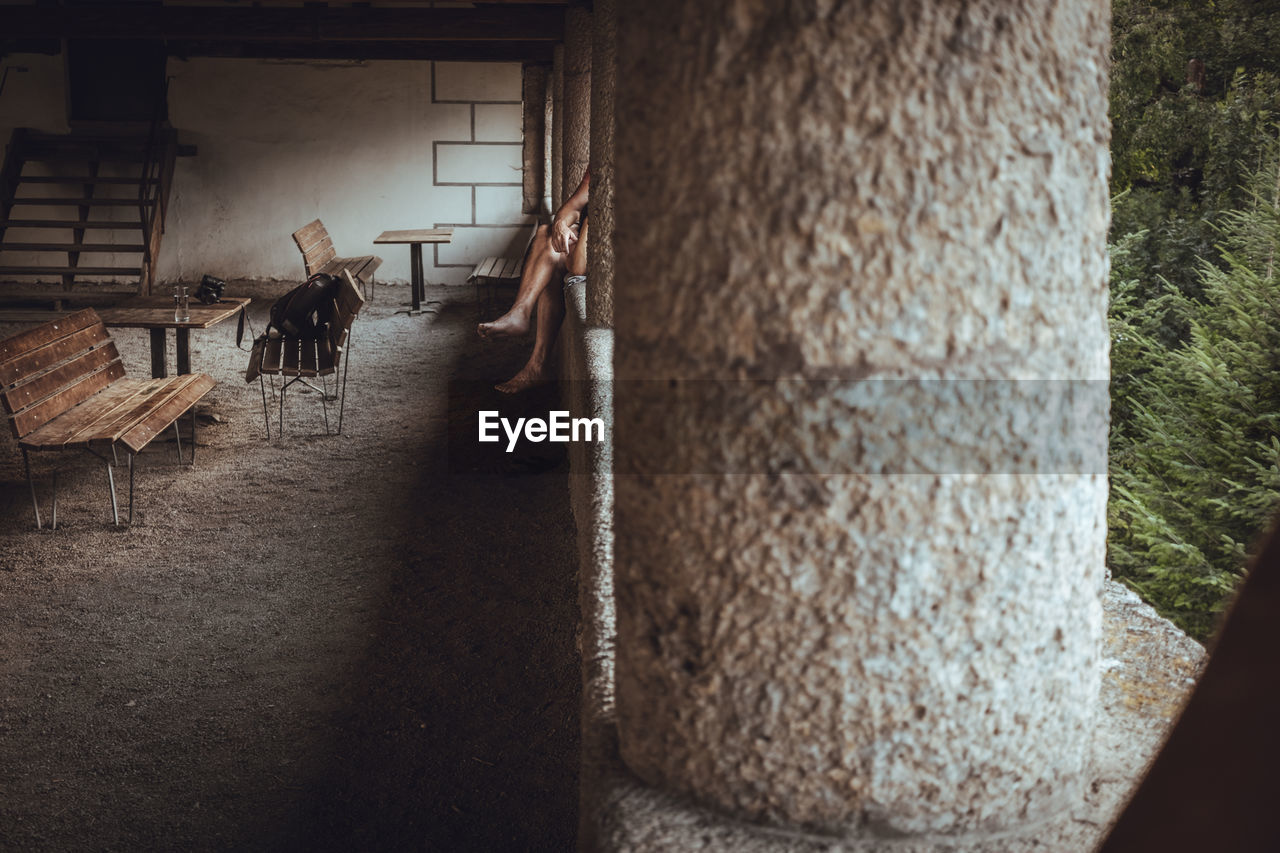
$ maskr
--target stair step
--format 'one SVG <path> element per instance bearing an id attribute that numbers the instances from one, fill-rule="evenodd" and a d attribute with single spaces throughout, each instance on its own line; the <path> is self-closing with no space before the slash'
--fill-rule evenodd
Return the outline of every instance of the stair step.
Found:
<path id="1" fill-rule="evenodd" d="M 145 252 L 146 246 L 140 244 L 136 245 L 97 243 L 0 243 L 0 251 L 63 252 L 120 253 Z"/>
<path id="2" fill-rule="evenodd" d="M 52 284 L 44 285 L 12 282 L 0 283 L 0 301 L 9 303 L 22 302 L 46 302 L 50 300 L 103 303 L 116 303 L 123 297 L 137 294 L 139 290 L 138 285 L 113 283 L 107 284 L 75 283 L 69 288 L 61 284 Z"/>
<path id="3" fill-rule="evenodd" d="M 65 133 L 54 133 L 28 129 L 23 137 L 30 143 L 43 144 L 57 144 L 67 142 L 79 143 L 90 142 L 128 142 L 145 143 L 149 135 L 146 129 L 83 129 Z"/>
<path id="4" fill-rule="evenodd" d="M 18 184 L 95 184 L 128 185 L 135 186 L 142 182 L 143 178 L 121 177 L 82 176 L 21 176 Z M 157 178 L 151 177 L 146 179 L 147 183 L 153 184 L 158 182 Z"/>
<path id="5" fill-rule="evenodd" d="M 92 220 L 81 221 L 69 220 L 21 219 L 0 219 L 0 228 L 64 228 L 110 230 L 143 230 L 143 223 L 136 221 L 114 221 Z"/>
<path id="6" fill-rule="evenodd" d="M 72 267 L 68 266 L 56 267 L 34 266 L 0 266 L 0 276 L 9 275 L 95 275 L 106 276 L 129 275 L 140 275 L 142 270 L 138 267 Z"/>
<path id="7" fill-rule="evenodd" d="M 141 163 L 146 160 L 145 152 L 138 150 L 107 150 L 80 146 L 46 150 L 32 150 L 25 147 L 21 153 L 24 160 L 39 162 L 106 162 Z"/>
<path id="8" fill-rule="evenodd" d="M 152 199 L 140 200 L 136 198 L 74 198 L 60 197 L 54 198 L 16 197 L 11 200 L 12 205 L 45 206 L 136 206 L 153 203 Z"/>

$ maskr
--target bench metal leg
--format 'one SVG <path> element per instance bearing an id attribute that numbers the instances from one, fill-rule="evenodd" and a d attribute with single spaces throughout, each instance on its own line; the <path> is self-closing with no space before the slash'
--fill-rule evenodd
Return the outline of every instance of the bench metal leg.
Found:
<path id="1" fill-rule="evenodd" d="M 112 463 L 108 461 L 105 465 L 107 472 L 112 512 L 113 514 L 113 524 L 118 527 L 119 525 L 119 519 L 118 506 L 115 488 Z"/>
<path id="2" fill-rule="evenodd" d="M 197 418 L 194 404 L 190 410 L 191 420 L 191 447 L 189 464 L 194 466 L 197 444 Z"/>
<path id="3" fill-rule="evenodd" d="M 53 472 L 52 481 L 52 492 L 53 490 L 51 513 L 51 529 L 56 530 L 57 526 L 58 494 L 58 470 L 55 468 Z"/>
<path id="4" fill-rule="evenodd" d="M 174 420 L 173 426 L 175 433 L 176 449 L 177 459 L 179 466 L 183 463 L 181 438 L 178 420 Z"/>
<path id="5" fill-rule="evenodd" d="M 129 472 L 129 502 L 128 519 L 127 524 L 131 526 L 133 517 L 134 501 L 135 463 L 135 453 L 129 452 L 127 456 Z"/>
<path id="6" fill-rule="evenodd" d="M 27 449 L 24 447 L 22 451 L 27 480 L 29 485 L 37 529 L 42 529 L 42 522 L 33 479 L 31 473 L 29 461 L 29 455 Z"/>

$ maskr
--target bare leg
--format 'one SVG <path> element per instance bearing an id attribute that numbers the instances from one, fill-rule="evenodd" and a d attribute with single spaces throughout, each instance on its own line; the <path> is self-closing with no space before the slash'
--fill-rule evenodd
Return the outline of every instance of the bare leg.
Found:
<path id="1" fill-rule="evenodd" d="M 493 322 L 478 324 L 477 333 L 483 338 L 517 337 L 527 333 L 534 308 L 549 282 L 563 274 L 565 254 L 556 252 L 550 245 L 550 232 L 546 226 L 539 226 L 526 256 L 521 280 L 514 303 L 508 312 Z"/>
<path id="2" fill-rule="evenodd" d="M 577 241 L 570 247 L 569 256 L 566 260 L 566 274 L 571 275 L 586 275 L 588 263 L 589 219 L 584 219 L 581 223 Z"/>
<path id="3" fill-rule="evenodd" d="M 547 382 L 552 378 L 548 366 L 549 357 L 565 313 L 563 290 L 558 284 L 544 288 L 537 304 L 537 317 L 534 346 L 528 362 L 517 374 L 507 381 L 494 387 L 499 391 L 508 394 L 514 394 Z"/>

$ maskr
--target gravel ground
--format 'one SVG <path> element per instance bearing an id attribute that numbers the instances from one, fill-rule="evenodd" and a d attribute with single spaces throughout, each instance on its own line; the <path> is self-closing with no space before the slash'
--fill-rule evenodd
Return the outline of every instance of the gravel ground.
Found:
<path id="1" fill-rule="evenodd" d="M 475 442 L 475 409 L 547 405 L 549 390 L 505 403 L 488 386 L 518 368 L 527 343 L 481 344 L 474 335 L 477 311 L 463 290 L 433 289 L 431 313 L 416 318 L 393 312 L 408 288 L 382 286 L 356 326 L 344 434 L 324 437 L 317 394 L 290 393 L 286 441 L 264 438 L 260 393 L 241 378 L 247 355 L 235 348 L 233 322 L 193 335 L 193 365 L 220 383 L 199 407 L 200 439 L 194 468 L 175 466 L 173 442 L 157 442 L 140 459 L 133 527 L 112 528 L 102 465 L 86 455 L 40 454 L 36 472 L 47 511 L 50 470 L 60 466 L 59 530 L 36 532 L 16 442 L 7 436 L 0 451 L 0 849 L 18 851 L 139 850 L 564 850 L 573 847 L 577 795 L 579 671 L 574 646 L 576 561 L 563 458 L 553 453 L 512 457 Z M 130 376 L 145 376 L 149 365 L 145 331 L 115 331 Z M 257 300 L 251 313 L 260 329 L 269 300 Z"/>

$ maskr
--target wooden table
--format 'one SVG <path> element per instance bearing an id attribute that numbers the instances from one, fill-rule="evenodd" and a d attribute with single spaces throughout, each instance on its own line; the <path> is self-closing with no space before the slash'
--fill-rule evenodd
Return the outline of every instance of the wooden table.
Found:
<path id="1" fill-rule="evenodd" d="M 140 297 L 131 298 L 99 313 L 105 325 L 114 328 L 146 328 L 150 333 L 152 376 L 158 379 L 167 375 L 165 359 L 167 329 L 175 329 L 177 374 L 191 374 L 189 337 L 191 329 L 207 329 L 237 314 L 251 302 L 250 297 L 223 297 L 219 303 L 205 304 L 193 298 L 190 303 L 189 320 L 181 323 L 175 321 L 173 297 L 160 296 Z"/>
<path id="2" fill-rule="evenodd" d="M 410 244 L 412 301 L 409 313 L 413 314 L 420 313 L 422 300 L 425 292 L 425 280 L 423 271 L 422 250 L 422 243 L 431 243 L 438 244 L 451 242 L 453 232 L 453 228 L 435 228 L 431 229 L 418 229 L 385 231 L 374 240 L 374 244 Z"/>

